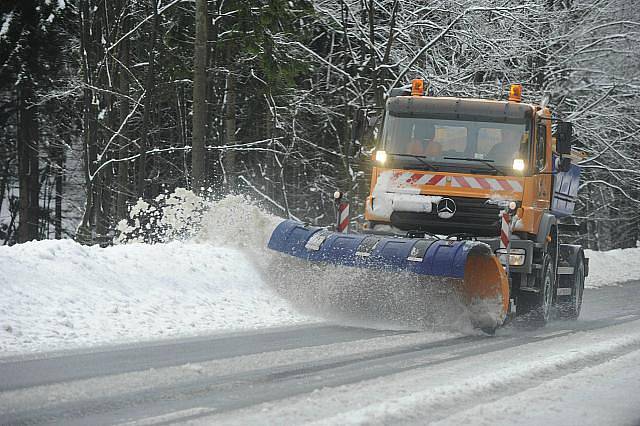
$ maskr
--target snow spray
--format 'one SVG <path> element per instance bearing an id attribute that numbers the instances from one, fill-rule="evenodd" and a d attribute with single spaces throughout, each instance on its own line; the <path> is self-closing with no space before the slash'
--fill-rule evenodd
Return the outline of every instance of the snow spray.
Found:
<path id="1" fill-rule="evenodd" d="M 162 195 L 156 198 L 154 205 L 140 200 L 131 210 L 130 219 L 119 224 L 118 242 L 166 242 L 177 240 L 240 249 L 245 253 L 266 283 L 279 295 L 287 300 L 302 313 L 344 324 L 377 328 L 471 331 L 470 313 L 454 294 L 453 287 L 445 282 L 425 283 L 425 279 L 409 273 L 386 272 L 330 265 L 314 264 L 269 250 L 267 244 L 272 232 L 282 219 L 267 212 L 246 195 L 230 195 L 218 200 L 210 200 L 183 189 L 178 189 L 173 193 Z"/>

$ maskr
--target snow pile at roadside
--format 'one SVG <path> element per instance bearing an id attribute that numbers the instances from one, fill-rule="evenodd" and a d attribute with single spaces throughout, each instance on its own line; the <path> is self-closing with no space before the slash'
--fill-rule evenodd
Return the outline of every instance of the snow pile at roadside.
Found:
<path id="1" fill-rule="evenodd" d="M 70 240 L 50 240 L 0 248 L 0 268 L 3 278 L 0 288 L 0 354 L 39 350 L 46 350 L 176 336 L 194 335 L 220 330 L 255 328 L 296 323 L 310 320 L 293 311 L 286 302 L 272 292 L 263 282 L 246 254 L 236 249 L 200 244 L 175 242 L 155 245 L 134 244 L 103 248 L 82 246 Z"/>
<path id="2" fill-rule="evenodd" d="M 627 249 L 618 249 L 607 251 L 601 251 L 585 250 L 585 254 L 589 259 L 589 275 L 586 279 L 585 284 L 586 288 L 598 288 L 603 286 L 614 285 L 625 281 L 640 280 L 640 248 L 629 248 Z"/>

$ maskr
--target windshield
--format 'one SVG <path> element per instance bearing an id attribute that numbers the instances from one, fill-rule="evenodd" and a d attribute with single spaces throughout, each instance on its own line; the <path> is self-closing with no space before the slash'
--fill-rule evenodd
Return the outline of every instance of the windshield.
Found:
<path id="1" fill-rule="evenodd" d="M 441 166 L 449 165 L 458 167 L 462 166 L 487 169 L 489 164 L 495 168 L 512 170 L 514 158 L 522 158 L 528 151 L 529 131 L 526 123 L 513 123 L 436 119 L 394 116 L 389 114 L 385 123 L 382 138 L 382 148 L 391 156 L 398 154 L 393 160 L 408 163 L 412 166 L 420 167 L 421 163 L 415 156 Z"/>

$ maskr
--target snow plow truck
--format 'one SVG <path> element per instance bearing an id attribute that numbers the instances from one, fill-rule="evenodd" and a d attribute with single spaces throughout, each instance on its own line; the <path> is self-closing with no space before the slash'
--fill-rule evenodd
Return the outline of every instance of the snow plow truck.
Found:
<path id="1" fill-rule="evenodd" d="M 572 149 L 572 124 L 554 118 L 546 106 L 521 102 L 522 85 L 511 85 L 507 100 L 493 100 L 427 96 L 424 92 L 424 80 L 417 79 L 408 87 L 392 90 L 386 103 L 382 125 L 374 152 L 370 191 L 364 213 L 365 222 L 358 233 L 340 232 L 340 224 L 334 229 L 309 226 L 293 220 L 285 220 L 272 232 L 268 248 L 313 264 L 329 264 L 347 268 L 362 268 L 388 274 L 402 272 L 405 280 L 409 273 L 427 286 L 440 281 L 452 286 L 462 302 L 481 314 L 474 316 L 474 325 L 490 333 L 513 317 L 535 325 L 545 325 L 551 318 L 576 319 L 580 314 L 585 278 L 588 274 L 588 261 L 581 246 L 560 243 L 560 230 L 578 225 L 568 223 L 574 210 L 580 178 L 579 153 Z"/>

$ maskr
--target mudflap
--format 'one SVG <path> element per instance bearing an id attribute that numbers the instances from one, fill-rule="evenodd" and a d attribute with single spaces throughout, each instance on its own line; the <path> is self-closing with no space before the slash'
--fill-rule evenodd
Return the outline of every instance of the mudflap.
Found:
<path id="1" fill-rule="evenodd" d="M 508 279 L 503 267 L 487 245 L 481 242 L 387 236 L 363 234 L 343 234 L 316 227 L 310 227 L 292 220 L 285 220 L 275 228 L 268 244 L 269 249 L 288 255 L 278 258 L 282 275 L 302 268 L 313 269 L 315 274 L 314 280 L 328 282 L 345 281 L 346 285 L 359 286 L 366 291 L 367 287 L 375 288 L 379 296 L 372 299 L 385 306 L 394 302 L 396 310 L 413 304 L 418 291 L 428 292 L 437 288 L 456 294 L 458 299 L 467 309 L 474 327 L 485 329 L 494 329 L 503 324 L 509 310 L 509 288 Z M 395 297 L 399 292 L 407 297 L 406 305 Z M 296 261 L 287 262 L 287 256 L 296 257 Z"/>

